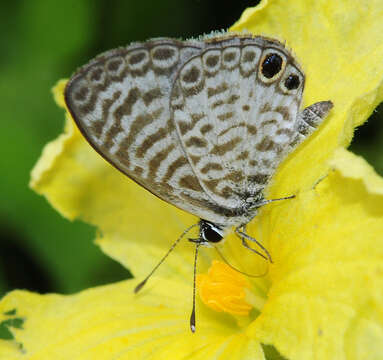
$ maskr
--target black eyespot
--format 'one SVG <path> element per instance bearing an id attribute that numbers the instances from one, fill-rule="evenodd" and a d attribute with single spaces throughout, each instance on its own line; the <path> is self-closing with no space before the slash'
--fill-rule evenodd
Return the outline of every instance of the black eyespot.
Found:
<path id="1" fill-rule="evenodd" d="M 289 90 L 297 89 L 298 88 L 300 84 L 300 80 L 298 76 L 296 75 L 292 75 L 292 74 L 288 76 L 285 81 L 285 87 Z"/>
<path id="2" fill-rule="evenodd" d="M 267 55 L 262 64 L 262 73 L 265 77 L 269 79 L 274 77 L 275 75 L 279 73 L 282 67 L 283 60 L 281 56 L 277 54 L 273 53 L 268 55 Z"/>

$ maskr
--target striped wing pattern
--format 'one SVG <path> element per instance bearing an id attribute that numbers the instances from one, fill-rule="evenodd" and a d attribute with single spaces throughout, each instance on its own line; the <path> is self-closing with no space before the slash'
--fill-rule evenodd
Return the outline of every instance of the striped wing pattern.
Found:
<path id="1" fill-rule="evenodd" d="M 213 201 L 221 207 L 246 210 L 246 205 L 262 197 L 262 192 L 296 134 L 296 120 L 301 100 L 303 85 L 292 92 L 282 87 L 287 75 L 296 74 L 303 83 L 304 76 L 291 56 L 279 43 L 271 43 L 261 37 L 251 39 L 232 39 L 211 44 L 207 49 L 189 59 L 181 69 L 174 85 L 171 101 L 172 114 L 185 151 L 201 186 Z M 269 53 L 279 54 L 283 60 L 283 69 L 277 78 L 270 82 L 260 74 L 260 62 Z"/>
<path id="2" fill-rule="evenodd" d="M 68 108 L 83 134 L 92 146 L 107 160 L 125 174 L 160 198 L 182 209 L 212 222 L 229 225 L 245 221 L 249 198 L 259 197 L 292 138 L 303 86 L 293 93 L 284 91 L 280 86 L 287 70 L 295 72 L 303 79 L 303 75 L 289 54 L 280 43 L 262 37 L 224 35 L 199 41 L 193 40 L 184 42 L 165 38 L 151 40 L 110 51 L 96 58 L 76 72 L 66 87 L 65 97 Z M 259 64 L 265 53 L 271 50 L 280 54 L 284 60 L 284 72 L 277 80 L 267 84 L 260 81 Z"/>

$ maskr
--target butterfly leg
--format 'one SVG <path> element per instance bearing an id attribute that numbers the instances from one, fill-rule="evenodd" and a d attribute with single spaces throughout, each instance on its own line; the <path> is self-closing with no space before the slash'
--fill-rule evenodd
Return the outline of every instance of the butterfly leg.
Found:
<path id="1" fill-rule="evenodd" d="M 291 148 L 295 148 L 301 142 L 312 134 L 322 122 L 329 112 L 333 106 L 333 103 L 330 101 L 322 101 L 313 104 L 305 108 L 298 116 L 296 124 L 296 129 L 297 133 L 295 137 L 290 145 Z"/>
<path id="2" fill-rule="evenodd" d="M 251 209 L 258 208 L 273 202 L 278 201 L 292 199 L 296 197 L 296 195 L 290 195 L 285 197 L 273 199 L 265 199 L 255 203 L 249 208 Z M 242 227 L 245 228 L 245 226 Z"/>
<path id="3" fill-rule="evenodd" d="M 273 262 L 271 256 L 265 247 L 254 238 L 250 236 L 246 233 L 246 228 L 243 224 L 235 229 L 235 233 L 241 238 L 243 246 L 257 254 L 267 260 L 269 260 L 272 264 Z M 258 251 L 249 246 L 246 240 L 247 240 L 251 241 L 255 243 L 263 250 L 266 255 L 266 256 Z"/>

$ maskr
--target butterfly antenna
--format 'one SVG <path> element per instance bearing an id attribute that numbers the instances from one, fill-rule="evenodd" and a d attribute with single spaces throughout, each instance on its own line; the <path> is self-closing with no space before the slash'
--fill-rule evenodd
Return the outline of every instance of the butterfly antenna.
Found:
<path id="1" fill-rule="evenodd" d="M 193 228 L 199 225 L 199 223 L 198 223 L 188 227 L 179 237 L 172 245 L 165 255 L 162 258 L 159 262 L 146 277 L 146 278 L 135 287 L 134 292 L 134 293 L 138 293 L 143 287 L 146 283 L 147 281 L 164 261 L 173 250 L 182 238 Z"/>
<path id="2" fill-rule="evenodd" d="M 194 333 L 196 329 L 195 310 L 196 287 L 196 280 L 197 262 L 198 250 L 201 243 L 197 242 L 196 244 L 195 253 L 194 263 L 193 280 L 193 300 L 192 311 L 190 319 L 190 327 L 192 332 Z"/>
<path id="3" fill-rule="evenodd" d="M 259 275 L 249 274 L 238 269 L 229 263 L 217 246 L 214 246 L 214 247 L 219 255 L 222 259 L 229 267 L 238 272 L 246 276 L 254 278 L 258 278 L 263 277 L 267 275 L 269 270 L 269 265 L 267 262 L 267 267 L 266 271 L 262 274 Z"/>

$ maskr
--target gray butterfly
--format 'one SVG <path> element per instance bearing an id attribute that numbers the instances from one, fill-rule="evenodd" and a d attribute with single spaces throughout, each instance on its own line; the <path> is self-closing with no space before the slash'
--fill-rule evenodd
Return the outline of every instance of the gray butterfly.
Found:
<path id="1" fill-rule="evenodd" d="M 261 36 L 228 33 L 211 35 L 198 40 L 180 41 L 175 39 L 159 38 L 109 51 L 95 58 L 73 75 L 65 90 L 65 99 L 69 110 L 84 136 L 97 152 L 122 172 L 160 198 L 200 218 L 200 235 L 196 242 L 196 255 L 199 245 L 218 242 L 222 239 L 226 230 L 233 226 L 246 247 L 271 261 L 271 256 L 261 244 L 247 234 L 245 226 L 256 214 L 259 207 L 273 200 L 265 200 L 263 193 L 278 165 L 300 142 L 312 134 L 332 107 L 331 101 L 320 101 L 300 111 L 305 78 L 301 68 L 289 51 L 278 41 Z M 249 247 L 247 240 L 257 243 L 264 253 Z M 147 278 L 137 287 L 137 291 L 145 284 Z M 189 227 L 171 248 L 185 235 Z"/>

